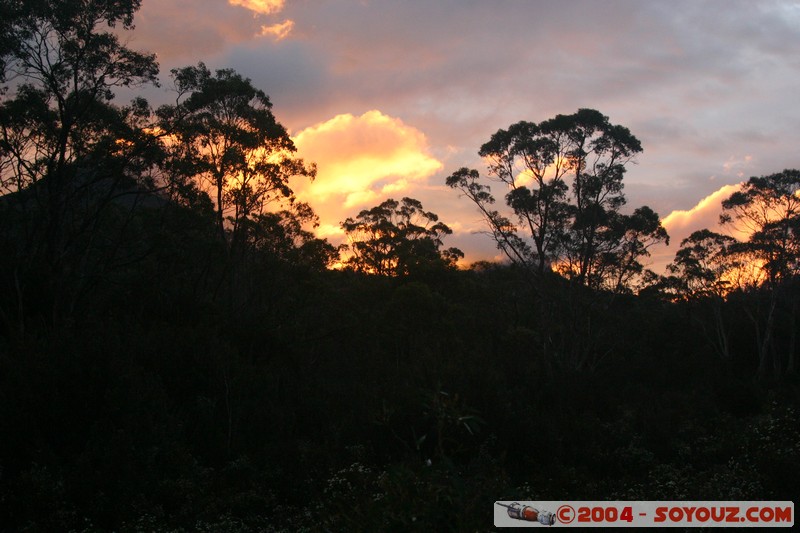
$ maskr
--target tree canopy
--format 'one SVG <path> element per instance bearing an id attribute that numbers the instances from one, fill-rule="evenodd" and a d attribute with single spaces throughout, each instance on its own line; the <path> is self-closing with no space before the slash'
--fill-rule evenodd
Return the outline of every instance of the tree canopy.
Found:
<path id="1" fill-rule="evenodd" d="M 724 202 L 721 229 L 696 231 L 683 240 L 665 277 L 646 271 L 645 261 L 654 244 L 668 240 L 658 214 L 648 207 L 627 208 L 622 178 L 643 147 L 629 131 L 592 109 L 500 129 L 479 150 L 489 170 L 457 169 L 446 181 L 475 204 L 495 242 L 510 260 L 455 268 L 464 253 L 447 245 L 452 229 L 414 198 L 384 199 L 340 223 L 348 246 L 339 248 L 314 234 L 320 220 L 294 184 L 314 177 L 315 167 L 301 159 L 265 92 L 233 69 L 209 70 L 203 63 L 172 71 L 175 102 L 155 110 L 141 96 L 124 105 L 114 101 L 118 88 L 157 83 L 155 57 L 125 44 L 139 0 L 0 0 L 0 522 L 2 531 L 483 531 L 492 527 L 488 503 L 502 497 L 529 501 L 559 494 L 585 500 L 792 500 L 800 473 L 800 400 L 797 362 L 800 319 L 799 171 L 752 177 Z M 504 189 L 496 202 L 490 186 Z"/>
<path id="2" fill-rule="evenodd" d="M 69 185 L 79 178 L 78 163 L 82 163 L 82 173 L 88 172 L 85 160 L 94 157 L 93 163 L 100 164 L 106 158 L 127 152 L 126 118 L 141 109 L 124 110 L 111 105 L 115 88 L 157 83 L 158 66 L 154 54 L 137 52 L 121 43 L 118 35 L 108 30 L 120 23 L 124 29 L 132 29 L 133 14 L 141 2 L 129 0 L 106 1 L 86 0 L 73 2 L 41 0 L 21 3 L 3 2 L 4 9 L 11 13 L 4 23 L 3 58 L 5 69 L 4 74 L 13 76 L 16 82 L 4 96 L 0 116 L 3 164 L 1 184 L 6 191 L 18 190 L 47 178 L 47 192 L 52 208 L 60 208 L 50 214 L 57 220 Z"/>
<path id="3" fill-rule="evenodd" d="M 627 128 L 612 124 L 607 117 L 593 109 L 581 109 L 571 115 L 560 115 L 540 123 L 521 122 L 497 131 L 478 153 L 488 161 L 488 178 L 501 184 L 506 190 L 505 202 L 511 213 L 505 215 L 494 208 L 495 198 L 476 170 L 461 168 L 446 179 L 447 185 L 460 191 L 478 207 L 498 247 L 512 262 L 529 267 L 540 274 L 551 267 L 591 288 L 628 289 L 634 277 L 643 271 L 641 260 L 649 255 L 649 247 L 658 242 L 668 242 L 668 237 L 656 214 L 646 206 L 636 210 L 632 216 L 620 213 L 626 202 L 622 189 L 626 167 L 642 149 L 640 142 Z"/>
<path id="4" fill-rule="evenodd" d="M 213 192 L 218 230 L 224 238 L 229 228 L 235 243 L 244 221 L 265 213 L 270 205 L 287 208 L 296 201 L 289 182 L 292 177 L 300 176 L 313 179 L 317 169 L 295 156 L 296 149 L 286 130 L 276 119 L 271 110 L 272 105 L 267 95 L 252 85 L 251 81 L 230 69 L 221 69 L 212 74 L 204 64 L 173 70 L 172 74 L 179 100 L 177 105 L 160 107 L 161 128 L 171 134 L 172 149 L 176 160 L 171 168 L 182 179 L 190 178 Z"/>
<path id="5" fill-rule="evenodd" d="M 439 221 L 436 214 L 424 210 L 420 201 L 410 198 L 404 198 L 399 202 L 393 199 L 389 199 L 372 208 L 363 210 L 354 218 L 348 218 L 340 225 L 350 240 L 349 249 L 353 255 L 345 263 L 357 271 L 381 275 L 400 276 L 436 267 L 454 267 L 457 260 L 463 256 L 462 252 L 456 248 L 442 249 L 444 236 L 451 234 L 452 230 L 445 224 Z"/>
<path id="6" fill-rule="evenodd" d="M 30 2 L 3 2 L 2 43 L 0 47 L 2 79 L 9 83 L 0 90 L 0 190 L 6 194 L 5 202 L 17 204 L 15 227 L 24 238 L 13 247 L 27 274 L 38 272 L 39 282 L 49 286 L 46 299 L 51 301 L 50 317 L 61 316 L 85 291 L 85 286 L 111 264 L 119 260 L 113 243 L 102 253 L 92 253 L 87 246 L 96 241 L 96 232 L 112 204 L 138 195 L 137 186 L 148 180 L 141 159 L 152 149 L 152 141 L 138 126 L 151 112 L 141 98 L 122 108 L 113 104 L 115 89 L 157 83 L 158 65 L 154 54 L 136 51 L 124 44 L 114 26 L 121 26 L 122 31 L 133 29 L 133 13 L 141 6 L 138 0 L 38 0 Z"/>
<path id="7" fill-rule="evenodd" d="M 788 169 L 782 172 L 760 177 L 752 177 L 745 183 L 740 191 L 735 192 L 723 202 L 723 213 L 720 217 L 720 223 L 724 226 L 734 226 L 741 232 L 749 234 L 749 239 L 739 247 L 739 251 L 749 254 L 751 261 L 761 262 L 770 285 L 797 276 L 800 270 L 800 170 Z"/>

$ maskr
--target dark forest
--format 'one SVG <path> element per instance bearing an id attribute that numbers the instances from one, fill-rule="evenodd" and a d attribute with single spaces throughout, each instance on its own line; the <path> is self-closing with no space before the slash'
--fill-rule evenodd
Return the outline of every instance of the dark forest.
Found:
<path id="1" fill-rule="evenodd" d="M 501 500 L 797 500 L 800 475 L 800 392 L 797 369 L 800 289 L 800 171 L 775 169 L 750 179 L 724 203 L 719 227 L 697 232 L 677 245 L 675 259 L 663 275 L 646 269 L 650 246 L 670 239 L 655 212 L 647 206 L 629 207 L 623 192 L 625 168 L 643 149 L 635 134 L 592 108 L 490 132 L 479 150 L 487 169 L 454 169 L 446 184 L 474 206 L 506 261 L 459 266 L 464 254 L 446 243 L 451 227 L 413 198 L 388 199 L 341 222 L 349 243 L 338 247 L 315 235 L 316 214 L 292 191 L 293 180 L 314 180 L 317 167 L 299 157 L 267 94 L 234 70 L 210 71 L 202 62 L 160 77 L 155 55 L 131 50 L 120 35 L 131 30 L 141 0 L 0 1 L 0 527 L 1 531 L 478 531 L 492 529 L 492 503 Z M 143 97 L 119 105 L 114 91 L 156 84 L 172 87 L 175 103 L 154 108 Z M 734 239 L 729 227 L 749 236 Z"/>

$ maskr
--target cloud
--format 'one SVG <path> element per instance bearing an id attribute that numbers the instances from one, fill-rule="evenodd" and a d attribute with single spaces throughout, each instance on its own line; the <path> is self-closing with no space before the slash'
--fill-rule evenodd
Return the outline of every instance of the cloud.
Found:
<path id="1" fill-rule="evenodd" d="M 722 211 L 722 202 L 740 189 L 741 183 L 723 186 L 701 200 L 694 206 L 688 210 L 675 210 L 663 218 L 662 223 L 667 230 L 673 240 L 679 243 L 683 238 L 687 237 L 693 232 L 704 228 L 715 229 L 718 225 L 718 218 Z"/>
<path id="2" fill-rule="evenodd" d="M 728 234 L 739 239 L 747 236 L 738 234 L 734 231 L 719 226 L 719 216 L 722 212 L 722 202 L 740 189 L 741 184 L 729 184 L 723 186 L 705 197 L 688 210 L 674 210 L 661 220 L 670 237 L 671 246 L 660 245 L 652 249 L 652 264 L 648 267 L 659 273 L 663 273 L 665 266 L 672 261 L 682 241 L 696 231 L 706 229 L 720 233 Z"/>
<path id="3" fill-rule="evenodd" d="M 291 32 L 294 27 L 294 21 L 287 19 L 285 21 L 271 25 L 265 25 L 261 27 L 261 36 L 272 36 L 277 41 L 285 39 Z"/>
<path id="4" fill-rule="evenodd" d="M 421 131 L 377 110 L 371 110 L 359 116 L 340 114 L 326 121 L 304 129 L 292 137 L 300 155 L 307 161 L 317 163 L 318 173 L 314 182 L 295 185 L 298 198 L 310 203 L 320 217 L 319 235 L 333 238 L 340 234 L 339 223 L 348 217 L 355 216 L 360 209 L 371 207 L 390 197 L 415 196 L 415 189 L 424 188 L 426 179 L 442 169 L 442 163 L 429 154 L 426 136 Z"/>
<path id="5" fill-rule="evenodd" d="M 744 178 L 746 169 L 752 166 L 753 157 L 747 154 L 742 160 L 732 155 L 723 165 L 724 172 L 728 174 L 735 173 L 736 176 L 740 178 Z"/>
<path id="6" fill-rule="evenodd" d="M 239 6 L 254 12 L 255 13 L 263 15 L 267 15 L 280 12 L 284 8 L 285 0 L 228 0 L 228 3 L 233 6 Z"/>
<path id="7" fill-rule="evenodd" d="M 269 19 L 284 10 L 284 0 L 230 0 L 226 3 L 218 0 L 160 0 L 156 2 L 144 2 L 135 19 L 136 30 L 124 38 L 130 38 L 134 48 L 143 48 L 158 54 L 159 60 L 171 64 L 177 61 L 184 63 L 195 63 L 201 60 L 208 62 L 214 56 L 226 53 L 233 46 L 249 42 L 266 33 L 280 40 L 286 37 L 293 27 L 293 20 L 268 24 Z"/>
<path id="8" fill-rule="evenodd" d="M 334 199 L 345 207 L 362 206 L 378 198 L 393 194 L 399 195 L 411 187 L 411 183 L 420 182 L 442 168 L 442 164 L 428 153 L 427 140 L 422 132 L 376 110 L 371 110 L 359 116 L 342 114 L 322 123 L 306 128 L 293 137 L 301 157 L 318 164 L 318 179 L 304 192 L 318 202 L 325 202 Z"/>
<path id="9" fill-rule="evenodd" d="M 796 0 L 675 0 L 669 3 L 597 0 L 476 2 L 441 0 L 434 2 L 399 2 L 392 0 L 302 2 L 194 0 L 145 1 L 137 19 L 132 46 L 158 52 L 163 69 L 204 61 L 212 68 L 234 67 L 270 95 L 277 118 L 293 132 L 311 130 L 348 111 L 353 131 L 365 126 L 364 114 L 373 109 L 425 132 L 421 153 L 445 166 L 438 172 L 418 181 L 397 169 L 398 176 L 364 181 L 366 187 L 358 191 L 344 183 L 345 193 L 325 191 L 325 161 L 340 169 L 343 158 L 314 147 L 323 157 L 303 156 L 321 163 L 319 185 L 330 204 L 312 206 L 352 217 L 353 210 L 389 196 L 414 195 L 449 224 L 456 220 L 473 229 L 474 213 L 450 191 L 433 190 L 427 182 L 442 184 L 445 175 L 464 165 L 486 170 L 476 151 L 497 130 L 520 120 L 540 121 L 584 107 L 598 109 L 615 123 L 625 126 L 643 142 L 644 152 L 625 177 L 629 206 L 649 205 L 660 214 L 691 206 L 725 184 L 797 166 L 796 131 L 800 109 L 795 103 L 800 76 L 800 10 Z M 362 158 L 349 155 L 351 175 L 358 177 L 395 160 L 384 151 L 370 162 L 371 147 Z M 701 210 L 673 218 L 673 251 L 680 243 L 678 220 L 699 220 Z M 465 232 L 471 241 L 486 240 L 488 253 L 495 253 L 489 239 Z M 716 212 L 704 224 L 716 229 Z M 335 135 L 329 134 L 326 142 L 336 143 Z M 341 218 L 330 218 L 333 229 Z"/>

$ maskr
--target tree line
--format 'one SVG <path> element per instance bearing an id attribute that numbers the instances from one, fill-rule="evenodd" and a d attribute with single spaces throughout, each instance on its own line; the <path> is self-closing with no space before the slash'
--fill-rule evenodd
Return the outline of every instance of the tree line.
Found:
<path id="1" fill-rule="evenodd" d="M 316 178 L 316 166 L 301 158 L 266 93 L 233 69 L 211 70 L 202 63 L 173 70 L 161 81 L 155 55 L 124 44 L 141 0 L 1 0 L 0 5 L 0 458 L 0 531 L 137 531 L 478 530 L 490 527 L 490 503 L 503 499 L 766 499 L 793 500 L 800 461 L 796 353 L 800 171 L 792 170 L 752 178 L 724 202 L 718 231 L 705 229 L 685 238 L 664 275 L 646 269 L 651 248 L 670 239 L 657 213 L 647 206 L 628 209 L 623 177 L 644 147 L 632 133 L 593 108 L 497 130 L 479 150 L 487 169 L 457 169 L 445 182 L 474 206 L 506 261 L 458 268 L 463 252 L 445 243 L 452 229 L 414 198 L 387 199 L 340 222 L 348 242 L 338 246 L 316 236 L 314 207 L 297 199 L 292 184 Z M 118 105 L 115 91 L 165 83 L 175 101 L 154 109 L 142 96 Z"/>
<path id="2" fill-rule="evenodd" d="M 275 118 L 268 95 L 230 68 L 211 72 L 203 63 L 170 71 L 176 103 L 154 109 L 141 97 L 124 106 L 113 105 L 115 88 L 159 84 L 155 55 L 128 49 L 110 29 L 119 24 L 130 30 L 139 1 L 82 4 L 55 2 L 4 3 L 2 80 L 12 81 L 3 88 L 2 186 L 8 203 L 17 200 L 31 225 L 25 248 L 32 256 L 42 253 L 56 277 L 72 253 L 76 234 L 85 233 L 103 209 L 119 197 L 147 192 L 213 217 L 222 243 L 235 255 L 258 241 L 261 247 L 305 249 L 321 268 L 339 261 L 339 250 L 351 252 L 344 263 L 354 269 L 382 274 L 403 274 L 407 269 L 396 264 L 431 255 L 450 266 L 463 255 L 456 249 L 441 250 L 449 228 L 414 199 L 389 200 L 340 224 L 353 243 L 338 250 L 306 230 L 318 221 L 312 207 L 297 200 L 289 182 L 297 178 L 315 179 L 316 165 L 301 160 L 285 128 Z M 652 245 L 670 242 L 657 214 L 646 205 L 624 214 L 623 178 L 628 164 L 643 150 L 640 141 L 625 127 L 613 124 L 597 110 L 582 109 L 537 123 L 519 122 L 496 132 L 478 151 L 487 162 L 488 179 L 504 187 L 506 213 L 495 208 L 496 199 L 478 170 L 461 168 L 445 181 L 476 205 L 493 240 L 509 261 L 541 275 L 551 270 L 594 289 L 633 292 L 653 284 L 657 276 L 644 267 Z M 757 265 L 764 276 L 752 283 L 772 285 L 797 273 L 797 171 L 750 179 L 744 189 L 726 200 L 722 223 L 743 228 L 750 237 L 746 244 L 734 246 L 724 271 L 690 272 L 681 266 L 688 252 L 680 250 L 670 271 L 673 279 L 659 281 L 677 291 L 713 274 L 715 283 L 728 283 L 725 277 L 740 264 Z M 79 227 L 69 228 L 79 204 L 87 211 Z M 698 245 L 700 233 L 681 245 Z M 267 238 L 292 241 L 267 243 Z"/>

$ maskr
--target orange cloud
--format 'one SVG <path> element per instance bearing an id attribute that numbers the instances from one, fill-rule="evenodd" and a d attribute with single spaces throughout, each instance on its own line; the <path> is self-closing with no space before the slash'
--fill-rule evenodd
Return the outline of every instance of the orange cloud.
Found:
<path id="1" fill-rule="evenodd" d="M 363 205 L 390 194 L 399 195 L 411 187 L 412 183 L 422 181 L 442 168 L 442 163 L 429 154 L 425 135 L 417 129 L 406 125 L 399 119 L 385 115 L 374 109 L 358 117 L 348 114 L 339 115 L 327 121 L 305 129 L 293 137 L 300 154 L 307 160 L 316 162 L 318 166 L 318 179 L 303 192 L 313 201 L 324 202 L 333 198 L 341 205 L 348 208 Z"/>
<path id="2" fill-rule="evenodd" d="M 359 210 L 375 205 L 390 197 L 414 196 L 413 188 L 423 186 L 426 179 L 442 168 L 442 163 L 429 154 L 427 140 L 422 132 L 403 123 L 400 119 L 388 116 L 375 109 L 358 116 L 343 114 L 305 129 L 293 136 L 299 155 L 309 162 L 316 162 L 319 172 L 313 183 L 299 183 L 294 186 L 298 198 L 309 203 L 321 217 L 317 235 L 339 242 L 343 240 L 339 223 L 348 217 L 357 215 Z"/>
<path id="3" fill-rule="evenodd" d="M 228 0 L 228 3 L 233 6 L 239 6 L 252 11 L 257 14 L 266 15 L 279 12 L 283 9 L 286 0 Z"/>
<path id="4" fill-rule="evenodd" d="M 265 25 L 261 27 L 261 36 L 272 36 L 277 41 L 283 40 L 285 38 L 289 35 L 294 27 L 294 21 L 289 19 L 288 19 L 283 22 L 274 24 L 269 26 Z"/>

